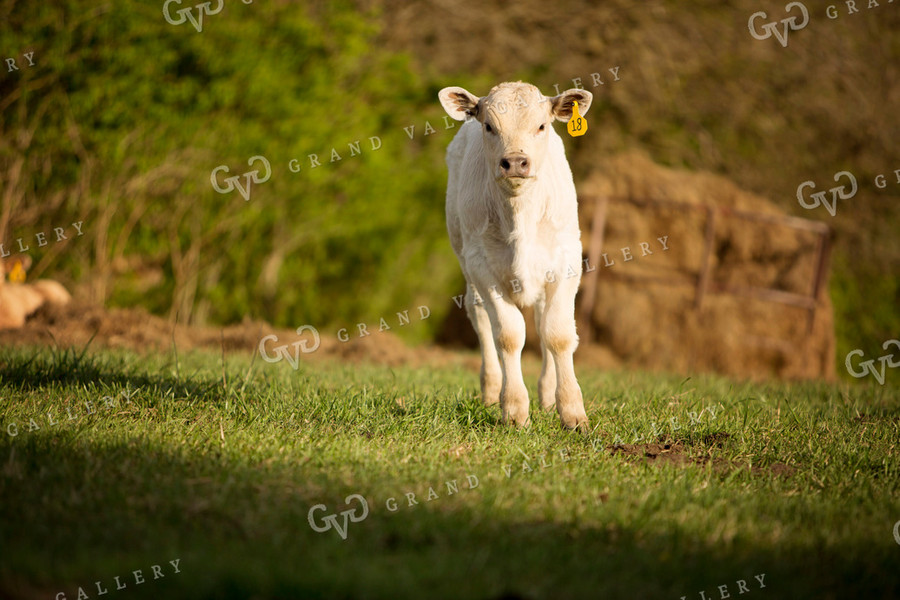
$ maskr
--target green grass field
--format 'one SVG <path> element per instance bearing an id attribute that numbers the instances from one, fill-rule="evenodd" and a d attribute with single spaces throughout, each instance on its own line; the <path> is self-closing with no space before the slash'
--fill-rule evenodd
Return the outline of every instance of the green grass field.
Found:
<path id="1" fill-rule="evenodd" d="M 499 407 L 484 408 L 477 398 L 477 374 L 456 365 L 414 369 L 328 363 L 303 364 L 298 371 L 235 354 L 224 359 L 216 352 L 141 356 L 124 352 L 3 349 L 0 358 L 0 598 L 183 598 L 187 599 L 352 598 L 895 598 L 900 596 L 900 543 L 891 531 L 900 517 L 900 393 L 892 372 L 885 385 L 749 384 L 712 376 L 687 378 L 643 373 L 578 370 L 593 433 L 589 436 L 561 431 L 557 415 L 535 412 L 530 428 L 515 431 L 499 424 Z M 322 504 L 312 515 L 318 528 L 330 514 L 341 530 L 313 531 L 309 511 Z M 529 359 L 526 372 L 535 408 L 537 365 Z"/>

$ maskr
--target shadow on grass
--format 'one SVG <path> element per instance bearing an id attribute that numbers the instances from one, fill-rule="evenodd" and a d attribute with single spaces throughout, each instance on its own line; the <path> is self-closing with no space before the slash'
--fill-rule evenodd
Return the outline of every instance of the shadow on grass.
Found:
<path id="1" fill-rule="evenodd" d="M 161 395 L 168 394 L 178 398 L 190 398 L 214 401 L 224 400 L 225 394 L 220 379 L 201 379 L 184 374 L 179 377 L 172 375 L 142 373 L 122 363 L 112 364 L 110 358 L 86 354 L 87 348 L 80 352 L 70 348 L 59 350 L 38 349 L 28 357 L 19 350 L 0 350 L 0 381 L 6 386 L 20 390 L 41 390 L 53 384 L 86 386 L 92 383 L 124 388 L 143 389 Z"/>
<path id="2" fill-rule="evenodd" d="M 77 598 L 80 585 L 90 599 L 98 597 L 95 581 L 113 590 L 115 575 L 128 584 L 127 598 L 207 599 L 330 598 L 686 598 L 714 597 L 720 584 L 737 597 L 737 580 L 745 580 L 754 597 L 776 598 L 895 598 L 900 589 L 896 566 L 897 549 L 865 540 L 837 549 L 801 547 L 788 541 L 776 546 L 738 539 L 727 548 L 711 545 L 685 525 L 667 530 L 650 524 L 628 526 L 608 516 L 606 503 L 587 507 L 590 525 L 557 509 L 554 517 L 539 521 L 522 519 L 502 502 L 520 483 L 487 471 L 477 472 L 479 485 L 450 494 L 439 481 L 396 482 L 389 464 L 353 478 L 389 492 L 371 492 L 364 483 L 353 484 L 333 465 L 333 473 L 290 461 L 253 463 L 225 450 L 193 453 L 140 440 L 106 443 L 63 431 L 16 440 L 0 438 L 0 546 L 4 547 L 0 573 L 0 596 L 16 600 L 57 597 Z M 344 499 L 355 492 L 365 497 L 369 511 L 365 520 L 343 522 Z M 311 530 L 307 512 L 317 504 L 325 505 L 316 522 L 321 527 L 324 515 L 334 514 L 347 539 L 334 527 L 321 533 Z M 180 574 L 167 567 L 159 581 L 149 579 L 151 566 L 179 559 Z M 421 493 L 415 506 L 402 500 L 411 488 Z M 427 502 L 422 491 L 433 485 L 439 496 Z M 133 571 L 141 569 L 146 583 L 137 586 Z M 570 507 L 591 500 L 563 497 Z M 399 499 L 396 511 L 389 510 L 387 497 Z M 765 573 L 764 589 L 753 578 Z"/>

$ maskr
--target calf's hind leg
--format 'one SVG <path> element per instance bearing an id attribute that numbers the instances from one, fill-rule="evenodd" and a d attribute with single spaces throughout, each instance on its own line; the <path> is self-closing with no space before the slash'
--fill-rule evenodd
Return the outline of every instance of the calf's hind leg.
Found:
<path id="1" fill-rule="evenodd" d="M 555 392 L 557 383 L 556 378 L 556 368 L 554 358 L 541 335 L 541 344 L 542 368 L 539 380 L 539 399 L 542 410 L 550 410 L 556 406 Z M 544 301 L 540 300 L 534 305 L 534 309 L 536 330 L 540 333 L 542 330 L 542 324 L 543 312 L 545 308 Z"/>

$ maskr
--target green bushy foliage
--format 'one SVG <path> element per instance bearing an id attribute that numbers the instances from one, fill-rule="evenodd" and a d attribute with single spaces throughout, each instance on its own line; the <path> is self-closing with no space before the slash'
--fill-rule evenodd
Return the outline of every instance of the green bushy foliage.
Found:
<path id="1" fill-rule="evenodd" d="M 2 113 L 2 171 L 6 177 L 18 156 L 26 160 L 18 208 L 59 193 L 69 200 L 40 212 L 37 222 L 18 223 L 14 214 L 5 236 L 9 239 L 79 219 L 85 221 L 85 237 L 67 246 L 54 271 L 102 279 L 95 287 L 112 305 L 142 304 L 157 312 L 171 311 L 181 321 L 231 322 L 247 316 L 286 325 L 369 322 L 409 307 L 435 284 L 446 289 L 458 277 L 443 225 L 442 145 L 431 144 L 425 152 L 402 128 L 436 114 L 431 92 L 411 71 L 404 56 L 376 48 L 374 19 L 341 2 L 320 5 L 226 2 L 222 13 L 205 17 L 201 33 L 187 23 L 175 27 L 164 20 L 162 2 L 105 4 L 70 0 L 52 4 L 18 2 L 7 6 L 0 48 L 34 52 L 35 67 L 4 75 L 0 88 L 10 104 Z M 222 163 L 234 174 L 246 173 L 248 158 L 263 154 L 272 166 L 271 180 L 253 187 L 249 202 L 235 192 L 223 196 L 212 189 L 209 172 Z M 23 148 L 11 140 L 19 130 L 34 131 L 30 144 Z M 141 283 L 145 273 L 161 273 L 154 284 Z M 311 169 L 308 154 L 317 154 L 322 166 Z M 349 147 L 359 140 L 359 153 Z"/>

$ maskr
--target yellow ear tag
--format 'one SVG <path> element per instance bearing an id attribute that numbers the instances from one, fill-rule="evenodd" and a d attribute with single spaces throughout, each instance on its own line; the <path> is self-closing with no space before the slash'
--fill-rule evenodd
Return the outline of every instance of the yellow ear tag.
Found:
<path id="1" fill-rule="evenodd" d="M 24 283 L 26 276 L 25 278 L 26 273 L 23 267 L 21 262 L 16 262 L 15 264 L 9 273 L 8 278 L 11 283 Z"/>
<path id="2" fill-rule="evenodd" d="M 585 134 L 588 128 L 588 124 L 585 118 L 579 114 L 578 101 L 573 101 L 573 113 L 567 125 L 567 129 L 570 135 L 574 137 L 580 136 Z"/>

